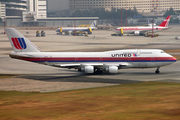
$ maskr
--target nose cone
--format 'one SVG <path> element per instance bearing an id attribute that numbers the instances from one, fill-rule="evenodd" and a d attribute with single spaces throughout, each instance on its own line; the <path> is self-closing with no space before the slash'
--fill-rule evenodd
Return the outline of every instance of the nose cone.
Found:
<path id="1" fill-rule="evenodd" d="M 121 29 L 119 28 L 114 29 L 117 31 Z"/>
<path id="2" fill-rule="evenodd" d="M 170 59 L 174 62 L 178 61 L 177 60 L 175 57 L 173 57 Z"/>
<path id="3" fill-rule="evenodd" d="M 57 30 L 56 28 L 56 32 L 60 32 L 60 31 L 59 27 Z"/>

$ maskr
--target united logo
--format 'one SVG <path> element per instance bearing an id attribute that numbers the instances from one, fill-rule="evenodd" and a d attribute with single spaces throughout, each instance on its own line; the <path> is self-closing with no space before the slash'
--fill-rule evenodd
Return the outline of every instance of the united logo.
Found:
<path id="1" fill-rule="evenodd" d="M 133 54 L 134 57 L 137 57 L 137 54 Z"/>
<path id="2" fill-rule="evenodd" d="M 27 47 L 26 43 L 25 42 L 24 38 L 11 38 L 12 41 L 16 49 L 26 49 Z"/>

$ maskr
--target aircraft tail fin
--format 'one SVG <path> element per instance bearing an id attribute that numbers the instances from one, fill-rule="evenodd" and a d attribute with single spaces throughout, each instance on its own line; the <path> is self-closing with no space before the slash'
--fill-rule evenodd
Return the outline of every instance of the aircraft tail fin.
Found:
<path id="1" fill-rule="evenodd" d="M 158 26 L 163 27 L 168 27 L 168 26 L 171 16 L 169 16 Z"/>
<path id="2" fill-rule="evenodd" d="M 89 26 L 92 27 L 96 27 L 97 25 L 97 21 L 96 20 Z"/>
<path id="3" fill-rule="evenodd" d="M 13 28 L 6 28 L 6 32 L 10 42 L 14 51 L 17 52 L 41 52 L 40 49 L 31 42 L 24 36 L 19 32 L 15 29 Z"/>

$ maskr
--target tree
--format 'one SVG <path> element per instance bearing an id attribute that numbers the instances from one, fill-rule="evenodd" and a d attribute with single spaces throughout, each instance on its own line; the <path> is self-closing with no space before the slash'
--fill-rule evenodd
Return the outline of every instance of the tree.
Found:
<path id="1" fill-rule="evenodd" d="M 169 15 L 176 15 L 176 14 L 172 7 L 170 9 L 166 11 L 166 12 L 163 16 L 165 17 Z"/>
<path id="2" fill-rule="evenodd" d="M 136 14 L 138 14 L 136 7 L 134 5 L 134 9 L 133 12 Z"/>
<path id="3" fill-rule="evenodd" d="M 105 10 L 105 8 L 100 8 L 88 10 L 79 10 L 73 11 L 75 12 L 71 15 L 74 17 L 76 16 L 77 17 L 99 17 L 99 19 L 117 19 L 121 18 L 121 12 L 124 20 L 126 19 L 125 16 L 128 17 L 132 18 L 134 14 L 135 15 L 139 15 L 138 14 L 136 7 L 134 7 L 134 10 L 128 9 L 130 10 L 121 9 L 117 9 L 112 7 L 111 10 L 112 11 Z"/>

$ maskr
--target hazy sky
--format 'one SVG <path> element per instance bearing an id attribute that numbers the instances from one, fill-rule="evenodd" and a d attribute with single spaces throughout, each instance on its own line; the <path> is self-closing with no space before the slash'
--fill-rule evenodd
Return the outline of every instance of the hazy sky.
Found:
<path id="1" fill-rule="evenodd" d="M 48 2 L 48 11 L 50 12 L 57 11 L 65 9 L 69 9 L 69 0 L 47 0 Z"/>

